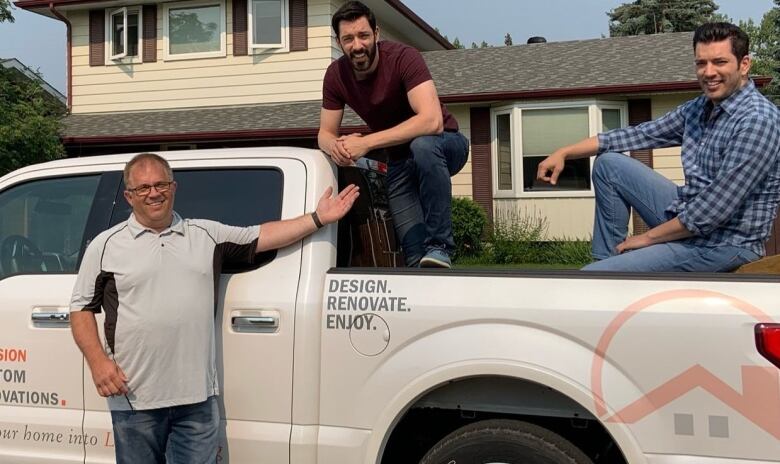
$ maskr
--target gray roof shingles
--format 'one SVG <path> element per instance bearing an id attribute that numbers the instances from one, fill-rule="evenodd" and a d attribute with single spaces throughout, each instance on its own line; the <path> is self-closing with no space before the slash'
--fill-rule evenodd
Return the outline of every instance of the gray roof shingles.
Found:
<path id="1" fill-rule="evenodd" d="M 320 104 L 319 100 L 284 104 L 211 107 L 158 111 L 110 113 L 72 114 L 64 119 L 64 138 L 94 137 L 118 137 L 200 133 L 257 131 L 276 131 L 288 129 L 298 129 L 317 128 L 319 124 Z M 364 123 L 353 113 L 347 110 L 344 120 L 346 126 L 359 126 Z"/>
<path id="2" fill-rule="evenodd" d="M 517 46 L 428 52 L 424 54 L 441 96 L 506 92 L 525 92 L 558 89 L 583 89 L 606 86 L 618 86 L 695 81 L 692 45 L 692 33 L 672 33 L 656 35 L 649 35 L 523 45 Z"/>
<path id="3" fill-rule="evenodd" d="M 515 93 L 562 89 L 582 89 L 582 95 L 588 95 L 587 89 L 602 87 L 623 87 L 646 84 L 671 83 L 689 83 L 695 80 L 690 32 L 665 34 L 487 48 L 435 51 L 423 53 L 442 99 L 458 97 L 465 101 L 480 94 Z M 287 130 L 316 129 L 319 123 L 320 101 L 309 101 L 296 103 L 198 108 L 159 111 L 77 114 L 65 118 L 64 138 L 68 141 L 105 138 L 203 133 L 277 132 Z M 345 115 L 344 126 L 359 126 L 364 123 L 349 109 Z"/>

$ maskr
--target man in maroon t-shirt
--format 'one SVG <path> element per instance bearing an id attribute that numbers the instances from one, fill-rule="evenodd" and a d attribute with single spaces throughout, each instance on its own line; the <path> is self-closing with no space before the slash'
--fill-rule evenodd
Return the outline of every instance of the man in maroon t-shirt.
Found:
<path id="1" fill-rule="evenodd" d="M 420 53 L 412 47 L 388 41 L 378 42 L 379 33 L 373 13 L 359 1 L 349 1 L 333 15 L 332 25 L 344 55 L 329 66 L 324 79 L 320 128 L 318 138 L 319 147 L 339 166 L 349 166 L 372 150 L 386 148 L 390 155 L 387 179 L 390 209 L 408 266 L 437 267 L 450 267 L 450 256 L 454 249 L 451 218 L 451 177 L 462 169 L 468 157 L 469 142 L 458 130 L 458 123 L 439 101 L 431 75 Z M 349 105 L 368 125 L 373 132 L 367 135 L 355 134 L 338 136 L 345 105 Z"/>

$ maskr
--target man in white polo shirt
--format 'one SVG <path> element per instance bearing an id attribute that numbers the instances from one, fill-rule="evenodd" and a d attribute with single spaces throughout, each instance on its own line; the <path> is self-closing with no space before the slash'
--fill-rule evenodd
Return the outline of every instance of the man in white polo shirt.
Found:
<path id="1" fill-rule="evenodd" d="M 331 187 L 322 196 L 314 212 L 294 219 L 271 222 L 252 227 L 232 227 L 213 221 L 181 218 L 173 209 L 176 186 L 169 163 L 158 155 L 146 153 L 133 158 L 124 169 L 125 197 L 133 209 L 129 219 L 98 235 L 87 248 L 80 268 L 71 303 L 71 321 L 74 338 L 88 362 L 98 394 L 107 397 L 112 416 L 117 464 L 156 463 L 212 463 L 216 461 L 219 418 L 216 396 L 219 392 L 216 367 L 214 321 L 215 289 L 222 263 L 251 262 L 257 253 L 286 246 L 300 240 L 324 225 L 337 221 L 348 212 L 358 195 L 358 188 L 352 185 L 333 197 Z M 99 338 L 95 314 L 105 310 L 105 345 Z"/>

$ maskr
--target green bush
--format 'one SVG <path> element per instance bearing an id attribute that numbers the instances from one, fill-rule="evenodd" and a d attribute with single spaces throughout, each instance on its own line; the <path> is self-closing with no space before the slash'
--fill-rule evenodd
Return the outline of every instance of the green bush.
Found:
<path id="1" fill-rule="evenodd" d="M 452 203 L 452 219 L 453 235 L 456 247 L 455 253 L 454 257 L 477 256 L 482 250 L 482 240 L 487 220 L 486 212 L 474 201 L 468 198 L 453 198 Z"/>
<path id="2" fill-rule="evenodd" d="M 491 260 L 496 264 L 533 263 L 538 262 L 537 258 L 539 245 L 545 236 L 548 225 L 547 219 L 541 216 L 533 215 L 522 215 L 513 213 L 506 216 L 497 218 L 494 222 L 490 237 L 490 245 L 487 252 L 492 256 Z"/>
<path id="3" fill-rule="evenodd" d="M 570 240 L 563 238 L 548 239 L 547 232 L 549 222 L 546 217 L 535 213 L 530 214 L 517 212 L 504 215 L 495 220 L 483 253 L 466 260 L 469 264 L 475 264 L 520 265 L 524 264 L 543 265 L 563 265 L 567 267 L 580 267 L 590 262 L 590 241 Z"/>
<path id="4" fill-rule="evenodd" d="M 580 267 L 584 266 L 592 261 L 591 248 L 591 242 L 579 240 L 567 240 L 563 239 L 555 242 L 548 242 L 553 250 L 553 255 L 551 258 L 557 263 L 573 265 Z"/>

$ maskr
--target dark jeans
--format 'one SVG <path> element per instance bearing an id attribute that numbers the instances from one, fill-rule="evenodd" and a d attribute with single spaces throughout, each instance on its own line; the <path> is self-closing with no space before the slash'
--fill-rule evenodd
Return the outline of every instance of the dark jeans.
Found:
<path id="1" fill-rule="evenodd" d="M 217 397 L 213 396 L 203 402 L 194 404 L 148 410 L 112 411 L 116 460 L 117 464 L 198 464 L 215 463 L 218 445 L 218 430 L 220 419 Z"/>
<path id="2" fill-rule="evenodd" d="M 455 246 L 452 233 L 451 208 L 452 189 L 450 178 L 462 169 L 468 159 L 469 143 L 467 138 L 458 132 L 443 132 L 443 134 L 417 137 L 409 145 L 409 158 L 391 160 L 388 169 L 387 181 L 389 197 L 389 205 L 395 226 L 396 234 L 402 246 L 407 266 L 416 266 L 427 251 L 437 248 L 451 254 Z"/>

